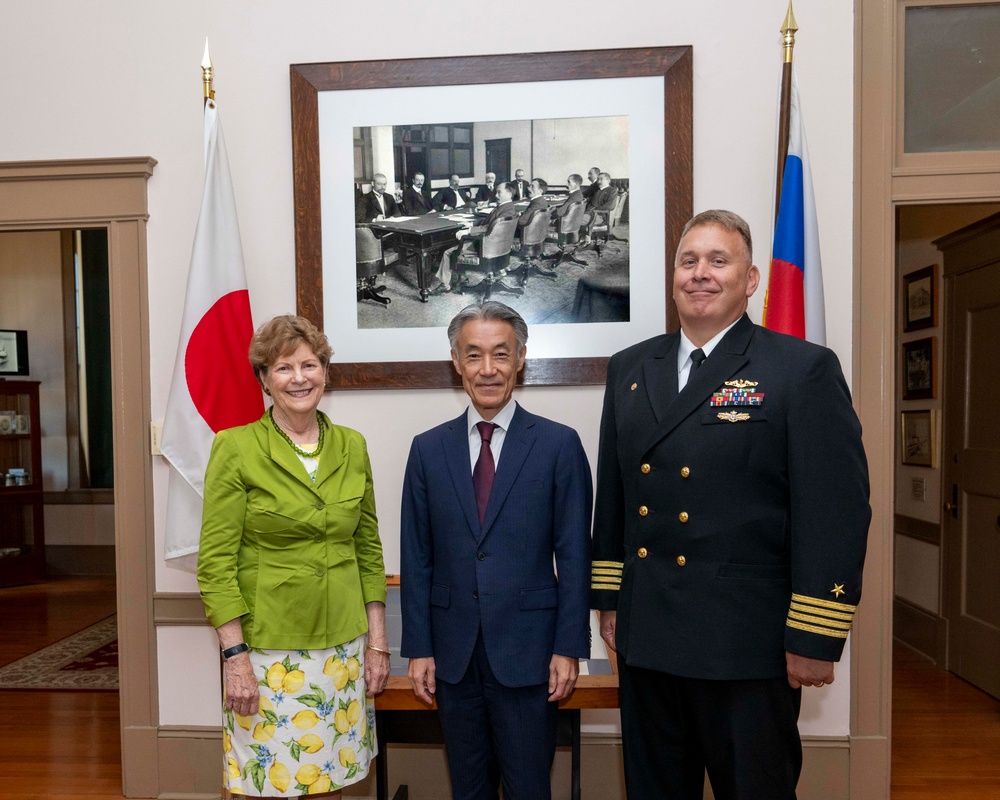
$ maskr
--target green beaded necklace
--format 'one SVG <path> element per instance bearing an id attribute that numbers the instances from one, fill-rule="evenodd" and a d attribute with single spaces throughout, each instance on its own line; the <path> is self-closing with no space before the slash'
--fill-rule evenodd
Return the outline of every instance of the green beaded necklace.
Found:
<path id="1" fill-rule="evenodd" d="M 318 438 L 317 447 L 311 452 L 304 450 L 295 444 L 288 435 L 278 424 L 274 419 L 273 406 L 268 408 L 268 414 L 273 426 L 279 435 L 286 441 L 296 454 L 304 458 L 308 458 L 317 459 L 324 445 L 326 425 L 325 420 L 317 410 Z"/>

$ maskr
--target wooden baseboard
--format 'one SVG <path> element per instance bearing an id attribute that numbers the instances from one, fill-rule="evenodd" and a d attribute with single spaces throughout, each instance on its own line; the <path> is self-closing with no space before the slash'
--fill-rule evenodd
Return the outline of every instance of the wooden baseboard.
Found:
<path id="1" fill-rule="evenodd" d="M 218 800 L 221 777 L 221 729 L 209 727 L 162 726 L 157 737 L 159 800 Z M 850 796 L 850 767 L 852 742 L 845 737 L 810 737 L 803 740 L 803 768 L 797 792 L 799 800 L 848 800 Z M 443 747 L 431 745 L 391 745 L 388 753 L 390 793 L 401 784 L 409 785 L 410 796 L 428 800 L 448 800 L 450 793 L 448 774 Z M 586 796 L 615 800 L 625 800 L 621 742 L 617 735 L 583 733 L 581 739 L 581 780 Z M 567 748 L 559 748 L 553 768 L 553 797 L 570 796 L 570 754 Z M 375 797 L 374 768 L 366 779 L 344 790 L 344 798 L 367 799 Z M 705 799 L 711 800 L 712 794 L 706 780 Z"/>
<path id="2" fill-rule="evenodd" d="M 115 549 L 114 545 L 45 545 L 45 556 L 47 572 L 50 576 L 68 575 L 87 576 L 116 574 Z"/>
<path id="3" fill-rule="evenodd" d="M 933 660 L 935 664 L 945 667 L 947 653 L 947 619 L 925 610 L 898 597 L 893 602 L 893 634 L 895 638 Z"/>

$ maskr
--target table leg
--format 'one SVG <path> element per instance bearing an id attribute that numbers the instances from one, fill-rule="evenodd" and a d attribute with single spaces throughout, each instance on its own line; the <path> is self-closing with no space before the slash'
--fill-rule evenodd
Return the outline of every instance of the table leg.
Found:
<path id="1" fill-rule="evenodd" d="M 378 748 L 378 754 L 376 758 L 376 800 L 388 800 L 387 740 L 385 727 L 387 723 L 382 712 L 376 711 L 376 736 Z"/>
<path id="2" fill-rule="evenodd" d="M 421 302 L 426 303 L 429 295 L 427 284 L 427 276 L 429 267 L 428 260 L 428 253 L 422 249 L 419 254 L 419 259 L 417 271 L 417 280 Z"/>
<path id="3" fill-rule="evenodd" d="M 581 796 L 581 777 L 580 773 L 581 765 L 581 716 L 579 708 L 571 710 L 572 718 L 571 736 L 572 740 L 571 750 L 572 754 L 571 759 L 572 763 L 571 794 L 572 800 L 580 800 Z"/>

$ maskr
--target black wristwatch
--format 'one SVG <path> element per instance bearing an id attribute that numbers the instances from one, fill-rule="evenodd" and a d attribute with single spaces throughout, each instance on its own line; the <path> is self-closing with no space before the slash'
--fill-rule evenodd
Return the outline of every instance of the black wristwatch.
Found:
<path id="1" fill-rule="evenodd" d="M 222 650 L 222 655 L 224 659 L 229 659 L 241 653 L 246 652 L 250 649 L 247 643 L 243 642 L 232 647 Z"/>

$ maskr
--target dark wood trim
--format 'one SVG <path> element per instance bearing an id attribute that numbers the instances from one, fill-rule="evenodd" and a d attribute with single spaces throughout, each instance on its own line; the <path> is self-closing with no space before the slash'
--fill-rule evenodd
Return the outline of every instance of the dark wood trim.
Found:
<path id="1" fill-rule="evenodd" d="M 153 592 L 153 617 L 155 626 L 201 626 L 210 624 L 206 616 L 204 606 L 199 594 L 195 592 L 186 593 L 176 592 Z"/>
<path id="2" fill-rule="evenodd" d="M 48 491 L 43 493 L 43 501 L 45 505 L 114 505 L 114 489 L 69 489 L 62 491 Z"/>
<path id="3" fill-rule="evenodd" d="M 893 604 L 893 630 L 894 638 L 931 659 L 937 665 L 944 667 L 946 663 L 948 622 L 945 618 L 921 608 L 903 599 L 896 597 Z"/>
<path id="4" fill-rule="evenodd" d="M 940 546 L 941 542 L 941 529 L 940 524 L 917 519 L 895 513 L 893 521 L 893 528 L 895 533 Z"/>
<path id="5" fill-rule="evenodd" d="M 607 50 L 567 52 L 307 64 L 294 64 L 290 66 L 297 312 L 323 327 L 322 261 L 318 106 L 319 91 L 522 82 L 661 76 L 664 80 L 664 157 L 666 313 L 665 330 L 672 331 L 680 327 L 671 292 L 673 258 L 682 227 L 693 214 L 693 166 L 692 47 L 688 46 Z M 449 361 L 435 362 L 366 362 L 333 364 L 330 368 L 327 388 L 445 388 L 461 384 Z M 527 385 L 568 385 L 603 384 L 608 358 L 529 359 L 522 382 Z"/>

